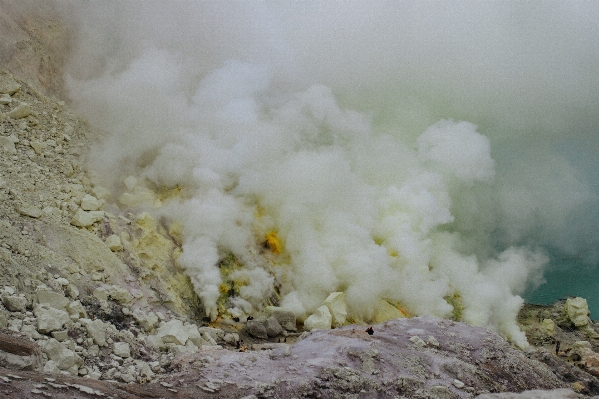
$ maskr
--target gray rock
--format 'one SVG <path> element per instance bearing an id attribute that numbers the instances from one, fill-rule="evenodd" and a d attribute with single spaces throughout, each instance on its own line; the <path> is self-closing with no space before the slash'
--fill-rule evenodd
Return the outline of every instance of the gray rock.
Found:
<path id="1" fill-rule="evenodd" d="M 79 300 L 75 300 L 77 301 L 70 302 L 66 307 L 66 309 L 70 316 L 77 316 L 74 318 L 86 318 L 87 314 L 85 309 Z"/>
<path id="2" fill-rule="evenodd" d="M 37 328 L 39 333 L 46 334 L 57 330 L 61 330 L 66 323 L 70 321 L 69 315 L 66 311 L 53 308 L 46 304 L 36 306 L 34 313 L 37 319 Z"/>
<path id="3" fill-rule="evenodd" d="M 43 371 L 44 373 L 49 374 L 60 374 L 61 372 L 61 370 L 53 360 L 49 360 L 44 366 Z"/>
<path id="4" fill-rule="evenodd" d="M 63 295 L 52 291 L 43 289 L 36 292 L 37 300 L 39 304 L 47 304 L 52 307 L 56 309 L 65 310 L 70 301 Z"/>
<path id="5" fill-rule="evenodd" d="M 106 346 L 106 327 L 104 323 L 100 320 L 93 320 L 95 321 L 90 321 L 86 323 L 86 327 L 88 334 L 98 346 Z"/>
<path id="6" fill-rule="evenodd" d="M 151 331 L 159 320 L 158 316 L 153 312 L 147 313 L 149 314 L 144 314 L 140 312 L 133 312 L 133 316 L 142 328 L 147 332 Z"/>
<path id="7" fill-rule="evenodd" d="M 82 362 L 81 358 L 73 351 L 69 349 L 63 344 L 55 339 L 51 338 L 45 344 L 43 350 L 47 354 L 49 359 L 56 363 L 56 366 L 61 370 L 66 370 L 71 368 L 74 366 L 80 366 Z"/>
<path id="8" fill-rule="evenodd" d="M 292 311 L 279 307 L 270 306 L 265 309 L 267 316 L 271 316 L 275 318 L 280 325 L 287 331 L 297 331 L 296 322 L 296 316 Z"/>
<path id="9" fill-rule="evenodd" d="M 185 345 L 188 338 L 188 334 L 183 324 L 180 320 L 173 319 L 160 327 L 157 332 L 156 335 L 160 337 L 164 343 L 173 343 L 179 345 Z"/>
<path id="10" fill-rule="evenodd" d="M 205 334 L 209 335 L 215 342 L 219 344 L 225 342 L 224 339 L 225 333 L 223 330 L 215 328 L 209 327 L 202 327 L 198 328 L 198 330 L 202 335 Z"/>
<path id="11" fill-rule="evenodd" d="M 62 330 L 60 331 L 53 331 L 51 334 L 53 338 L 61 342 L 68 340 L 68 330 Z"/>
<path id="12" fill-rule="evenodd" d="M 202 335 L 198 330 L 197 326 L 193 325 L 186 325 L 188 326 L 184 326 L 188 336 L 188 340 L 192 342 L 193 344 L 199 348 L 203 345 L 207 344 L 206 340 L 202 337 Z"/>
<path id="13" fill-rule="evenodd" d="M 276 319 L 275 318 L 271 316 L 271 317 L 267 318 L 265 322 L 264 323 L 268 337 L 275 337 L 283 333 L 283 329 Z"/>
<path id="14" fill-rule="evenodd" d="M 240 338 L 238 334 L 236 333 L 226 333 L 224 337 L 224 341 L 228 344 L 233 345 L 239 342 Z"/>
<path id="15" fill-rule="evenodd" d="M 0 93 L 7 94 L 11 95 L 20 90 L 21 86 L 16 80 L 6 73 L 2 72 L 0 75 Z"/>
<path id="16" fill-rule="evenodd" d="M 35 340 L 42 338 L 42 337 L 38 332 L 35 326 L 33 325 L 23 325 L 20 330 L 20 332 L 27 335 L 31 338 Z"/>
<path id="17" fill-rule="evenodd" d="M 2 296 L 2 301 L 7 310 L 14 312 L 25 312 L 28 302 L 26 298 L 22 296 L 12 295 Z"/>
<path id="18" fill-rule="evenodd" d="M 261 322 L 257 320 L 249 320 L 246 324 L 245 328 L 249 335 L 250 335 L 257 338 L 263 339 L 267 339 L 268 337 L 267 331 L 265 325 Z"/>
<path id="19" fill-rule="evenodd" d="M 124 342 L 115 342 L 114 345 L 113 353 L 117 356 L 121 357 L 122 358 L 129 358 L 130 356 L 130 346 L 128 343 Z"/>
<path id="20" fill-rule="evenodd" d="M 27 117 L 30 114 L 31 110 L 30 105 L 25 103 L 20 103 L 19 105 L 12 110 L 7 114 L 10 118 L 15 119 L 19 119 Z"/>

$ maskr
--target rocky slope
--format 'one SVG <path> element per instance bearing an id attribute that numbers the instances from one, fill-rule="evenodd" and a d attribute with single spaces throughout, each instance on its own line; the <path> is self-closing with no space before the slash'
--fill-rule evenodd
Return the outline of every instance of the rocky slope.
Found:
<path id="1" fill-rule="evenodd" d="M 153 397 L 336 397 L 369 398 L 373 397 L 470 398 L 490 393 L 544 389 L 524 397 L 585 397 L 599 394 L 599 359 L 595 328 L 580 301 L 561 302 L 552 307 L 525 307 L 520 321 L 534 347 L 522 353 L 492 332 L 451 321 L 424 317 L 391 321 L 374 327 L 371 335 L 357 325 L 300 335 L 303 325 L 296 324 L 293 314 L 274 308 L 257 320 L 234 318 L 210 325 L 201 317 L 199 300 L 176 260 L 181 248 L 177 233 L 141 210 L 126 204 L 129 197 L 156 197 L 130 178 L 121 183 L 125 196 L 118 199 L 86 168 L 86 153 L 98 136 L 83 119 L 68 109 L 63 91 L 61 69 L 68 46 L 67 32 L 55 12 L 45 4 L 35 14 L 27 7 L 33 3 L 0 1 L 0 234 L 0 397 L 115 397 L 122 398 Z"/>

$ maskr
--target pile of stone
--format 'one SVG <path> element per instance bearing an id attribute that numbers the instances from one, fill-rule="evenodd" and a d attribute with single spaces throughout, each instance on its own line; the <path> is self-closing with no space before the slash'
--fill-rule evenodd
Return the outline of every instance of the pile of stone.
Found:
<path id="1" fill-rule="evenodd" d="M 194 353 L 203 349 L 218 349 L 227 344 L 235 347 L 240 335 L 209 327 L 199 327 L 192 323 L 176 318 L 168 319 L 160 312 L 132 312 L 125 307 L 121 309 L 132 321 L 128 328 L 120 330 L 109 321 L 90 318 L 88 310 L 81 302 L 45 287 L 40 287 L 33 298 L 17 293 L 14 287 L 6 286 L 0 289 L 0 296 L 3 305 L 0 309 L 0 328 L 5 328 L 12 332 L 28 336 L 42 350 L 31 358 L 31 349 L 26 356 L 10 356 L 3 350 L 1 343 L 7 340 L 0 338 L 0 367 L 84 376 L 88 378 L 132 382 L 147 382 L 152 380 L 157 373 L 166 373 L 173 358 L 181 353 Z M 101 297 L 125 295 L 118 287 L 102 287 L 94 293 Z M 96 299 L 95 303 L 106 306 L 109 302 Z"/>
<path id="2" fill-rule="evenodd" d="M 261 339 L 275 338 L 282 335 L 287 336 L 289 332 L 296 332 L 296 317 L 293 312 L 279 307 L 270 306 L 265 308 L 265 315 L 261 316 L 256 319 L 247 320 L 245 328 L 248 334 L 253 337 Z"/>

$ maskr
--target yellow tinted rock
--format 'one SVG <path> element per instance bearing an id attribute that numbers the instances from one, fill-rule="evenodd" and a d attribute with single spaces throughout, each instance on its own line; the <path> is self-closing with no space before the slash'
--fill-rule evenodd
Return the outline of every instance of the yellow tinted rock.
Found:
<path id="1" fill-rule="evenodd" d="M 30 115 L 31 110 L 29 104 L 23 103 L 21 103 L 7 114 L 10 118 L 15 119 L 19 119 L 24 118 Z"/>
<path id="2" fill-rule="evenodd" d="M 105 243 L 106 241 L 106 243 L 110 249 L 110 250 L 114 252 L 123 250 L 123 246 L 120 237 L 117 235 L 112 235 L 108 237 L 107 237 Z"/>
<path id="3" fill-rule="evenodd" d="M 589 314 L 588 305 L 586 299 L 579 297 L 574 298 L 569 298 L 567 299 L 563 309 L 564 314 L 567 318 L 569 320 L 577 327 L 582 327 L 588 325 L 589 321 Z"/>
<path id="4" fill-rule="evenodd" d="M 331 314 L 332 318 L 332 327 L 338 327 L 342 326 L 345 322 L 347 315 L 347 308 L 346 304 L 345 295 L 343 292 L 334 292 L 329 295 L 323 303 L 329 310 Z"/>
<path id="5" fill-rule="evenodd" d="M 396 307 L 384 300 L 379 300 L 379 302 L 374 316 L 372 321 L 375 323 L 382 323 L 389 320 L 400 318 L 405 318 L 405 315 Z"/>

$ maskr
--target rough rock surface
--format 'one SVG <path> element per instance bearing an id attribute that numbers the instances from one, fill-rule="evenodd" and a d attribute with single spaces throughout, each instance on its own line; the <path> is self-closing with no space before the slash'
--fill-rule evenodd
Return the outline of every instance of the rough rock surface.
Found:
<path id="1" fill-rule="evenodd" d="M 284 345 L 275 349 L 254 353 L 234 353 L 226 351 L 213 351 L 181 356 L 172 362 L 180 372 L 167 379 L 184 392 L 191 392 L 195 384 L 224 393 L 243 388 L 258 397 L 311 397 L 317 393 L 322 398 L 394 397 L 425 398 L 431 397 L 472 398 L 479 394 L 509 391 L 521 391 L 532 388 L 545 389 L 568 388 L 569 384 L 561 379 L 542 363 L 528 358 L 524 353 L 513 348 L 504 340 L 486 329 L 470 327 L 462 323 L 428 317 L 417 317 L 390 321 L 382 325 L 375 326 L 373 335 L 366 334 L 364 327 L 348 326 L 339 329 L 315 331 L 292 346 Z M 422 346 L 415 344 L 409 339 L 417 335 L 429 342 Z"/>

